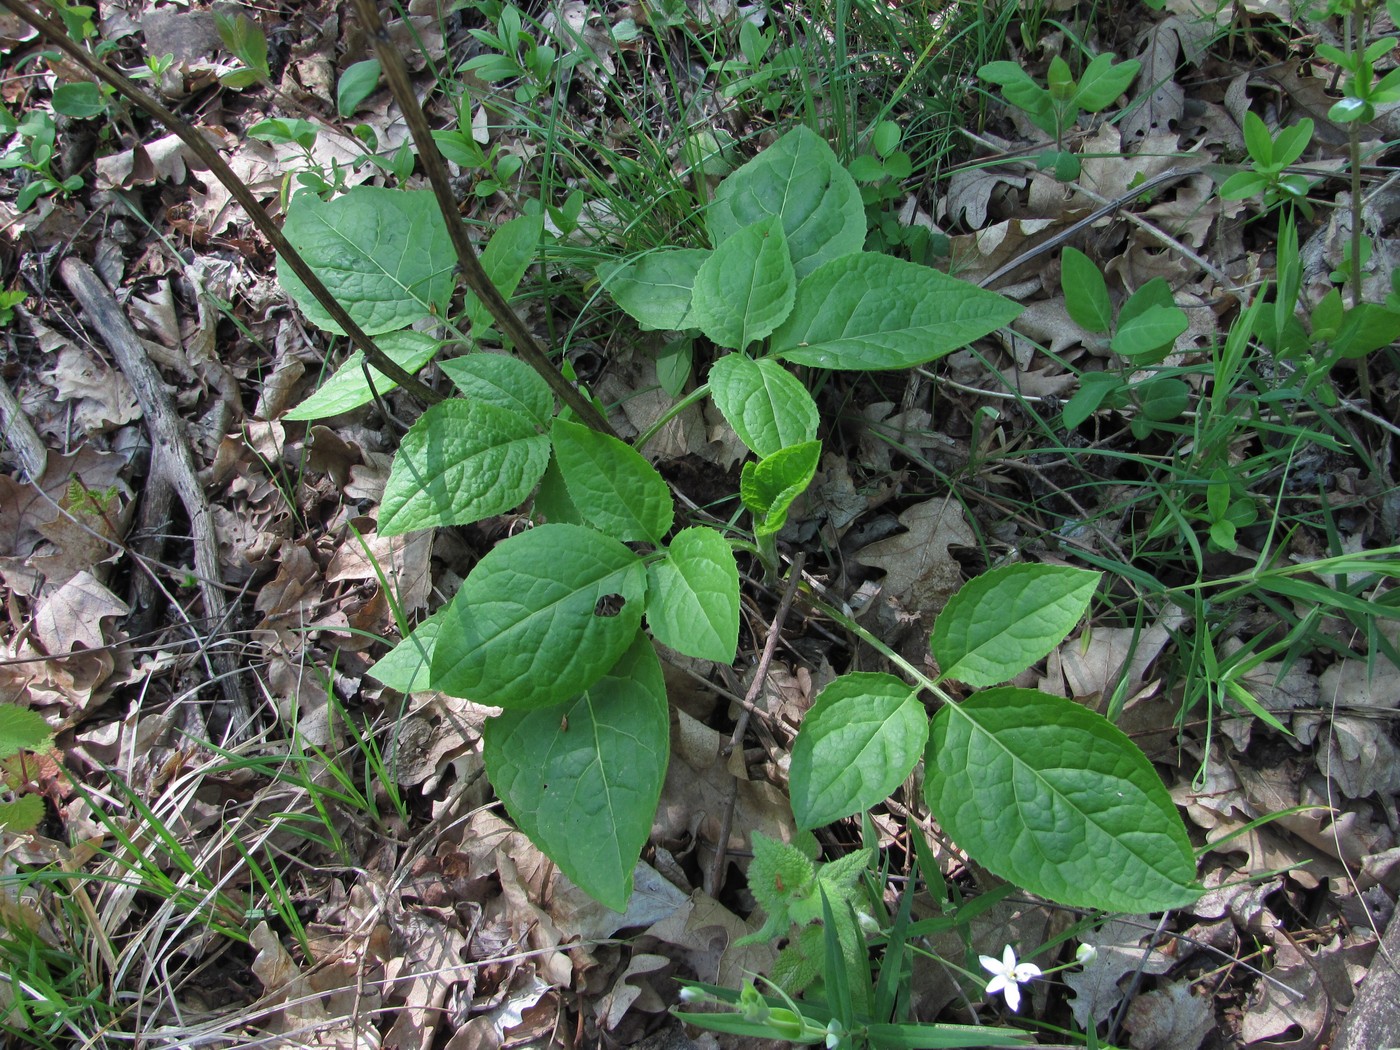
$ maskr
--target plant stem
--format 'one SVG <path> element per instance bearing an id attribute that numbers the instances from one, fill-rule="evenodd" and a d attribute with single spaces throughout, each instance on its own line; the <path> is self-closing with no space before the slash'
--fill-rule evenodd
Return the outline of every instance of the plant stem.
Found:
<path id="1" fill-rule="evenodd" d="M 486 273 L 460 215 L 444 161 L 433 139 L 431 129 L 413 90 L 406 64 L 387 32 L 373 0 L 354 0 L 355 8 L 366 30 L 373 36 L 386 81 L 405 118 L 453 244 L 467 287 L 479 297 L 503 332 L 523 358 L 546 381 L 557 396 L 590 428 L 616 437 L 610 424 L 586 397 L 562 375 Z"/>
<path id="2" fill-rule="evenodd" d="M 703 384 L 675 403 L 634 440 L 633 447 L 640 452 L 656 435 L 665 426 L 689 406 L 703 399 L 709 392 L 708 384 Z"/>
<path id="3" fill-rule="evenodd" d="M 443 400 L 443 396 L 409 373 L 383 352 L 353 319 L 289 242 L 245 184 L 230 168 L 199 131 L 162 105 L 127 78 L 98 61 L 69 39 L 63 26 L 39 13 L 22 0 L 0 0 L 0 6 L 37 30 L 55 46 L 93 76 L 112 87 L 175 133 L 200 159 L 243 208 L 252 222 L 331 317 L 343 330 L 371 364 L 425 404 L 431 405 Z"/>

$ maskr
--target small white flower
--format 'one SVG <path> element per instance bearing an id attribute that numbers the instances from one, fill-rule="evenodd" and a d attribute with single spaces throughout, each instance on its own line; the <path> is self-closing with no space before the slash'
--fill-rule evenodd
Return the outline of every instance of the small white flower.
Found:
<path id="1" fill-rule="evenodd" d="M 825 1043 L 828 1050 L 834 1050 L 841 1045 L 843 1033 L 843 1029 L 838 1019 L 832 1018 L 829 1022 L 826 1032 Z"/>
<path id="2" fill-rule="evenodd" d="M 1005 948 L 1001 961 L 989 956 L 979 956 L 981 965 L 993 975 L 985 990 L 987 995 L 1003 994 L 1012 1011 L 1018 1011 L 1021 998 L 1020 985 L 1028 982 L 1042 975 L 1042 970 L 1032 963 L 1019 963 L 1012 948 L 1008 944 Z"/>
<path id="3" fill-rule="evenodd" d="M 1089 944 L 1081 943 L 1076 951 L 1076 960 L 1079 964 L 1087 966 L 1096 958 L 1098 953 L 1096 948 Z"/>

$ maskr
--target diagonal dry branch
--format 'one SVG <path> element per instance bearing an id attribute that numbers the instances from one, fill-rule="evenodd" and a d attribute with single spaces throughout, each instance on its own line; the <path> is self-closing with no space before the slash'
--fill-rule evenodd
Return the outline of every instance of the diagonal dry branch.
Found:
<path id="1" fill-rule="evenodd" d="M 153 442 L 153 473 L 159 473 L 174 488 L 189 515 L 194 551 L 194 566 L 207 618 L 217 626 L 222 624 L 228 607 L 220 583 L 219 556 L 211 509 L 197 475 L 192 453 L 175 405 L 153 363 L 149 359 L 121 309 L 95 272 L 80 260 L 69 257 L 60 264 L 60 276 L 81 305 L 88 320 L 112 352 L 123 374 L 127 377 L 141 405 Z M 236 731 L 252 722 L 252 707 L 232 652 L 217 646 L 210 654 L 228 708 L 229 722 Z"/>

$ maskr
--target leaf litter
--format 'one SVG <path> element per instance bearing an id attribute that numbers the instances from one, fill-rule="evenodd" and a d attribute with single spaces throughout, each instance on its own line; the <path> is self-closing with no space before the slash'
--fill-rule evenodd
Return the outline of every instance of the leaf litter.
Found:
<path id="1" fill-rule="evenodd" d="M 245 944 L 179 931 L 149 961 L 169 975 L 151 995 L 149 1033 L 269 1038 L 334 1047 L 572 1045 L 577 1031 L 631 1046 L 664 1020 L 678 975 L 735 985 L 772 964 L 770 945 L 732 946 L 752 929 L 741 878 L 751 834 L 791 840 L 783 755 L 834 643 L 807 627 L 786 640 L 793 662 L 772 672 L 760 763 L 725 749 L 736 708 L 710 685 L 673 683 L 672 765 L 628 915 L 600 910 L 492 810 L 478 745 L 488 709 L 437 694 L 387 689 L 369 670 L 402 623 L 432 610 L 513 522 L 386 539 L 372 528 L 394 441 L 391 423 L 371 413 L 304 428 L 280 420 L 326 363 L 271 279 L 270 256 L 226 193 L 168 134 L 145 133 L 94 161 L 94 194 L 4 212 L 7 282 L 13 258 L 34 274 L 52 250 L 89 244 L 176 394 L 211 497 L 224 584 L 240 596 L 234 623 L 202 623 L 186 544 L 176 541 L 146 565 L 164 580 L 163 607 L 139 635 L 125 629 L 142 612 L 124 597 L 141 535 L 184 532 L 184 521 L 133 519 L 153 450 L 127 379 L 41 276 L 32 278 L 4 378 L 47 446 L 49 467 L 41 478 L 0 472 L 0 567 L 7 607 L 0 700 L 40 710 L 59 734 L 57 754 L 98 793 L 76 797 L 54 764 L 41 774 L 60 835 L 6 842 L 2 864 L 55 863 L 131 872 L 138 835 L 98 860 L 90 844 L 113 839 L 92 801 L 136 829 L 143 805 L 171 816 L 185 849 L 223 881 L 195 910 L 212 922 L 236 912 Z M 1119 53 L 1143 62 L 1141 104 L 1084 134 L 1082 192 L 1007 154 L 1045 136 L 1012 113 L 967 143 L 975 158 L 1004 162 L 960 169 L 933 191 L 911 192 L 898 214 L 946 236 L 959 274 L 1028 303 L 1006 343 L 951 357 L 936 402 L 918 398 L 919 385 L 864 379 L 840 450 L 827 452 L 793 541 L 823 543 L 835 554 L 817 579 L 851 599 L 862 622 L 919 663 L 930 621 L 991 544 L 1010 550 L 1044 540 L 994 511 L 998 497 L 1021 491 L 1075 525 L 1058 468 L 1005 465 L 1027 425 L 991 393 L 1011 388 L 1049 404 L 1073 392 L 1073 374 L 1035 348 L 1082 369 L 1107 351 L 1068 318 L 1049 250 L 1081 233 L 1117 298 L 1160 276 L 1194 320 L 1173 348 L 1179 362 L 1199 353 L 1232 286 L 1267 279 L 1272 265 L 1206 170 L 1185 171 L 1143 196 L 1142 187 L 1176 169 L 1234 159 L 1255 80 L 1222 63 L 1192 5 L 1171 0 Z M 1038 684 L 1101 710 L 1114 694 L 1201 836 L 1209 893 L 1171 925 L 1122 917 L 1078 936 L 1100 950 L 1091 966 L 1033 991 L 1036 1007 L 1127 1030 L 1133 1046 L 1321 1046 L 1367 973 L 1385 912 L 1399 888 L 1394 666 L 1343 637 L 1337 652 L 1258 662 L 1240 682 L 1293 736 L 1238 717 L 1212 727 L 1176 719 L 1170 667 L 1187 629 L 1178 614 L 1135 628 L 1095 626 L 1050 655 Z M 285 22 L 280 94 L 225 95 L 202 128 L 256 193 L 275 202 L 288 170 L 342 164 L 346 186 L 380 178 L 339 133 L 320 134 L 311 153 L 247 138 L 247 128 L 291 100 L 333 130 L 333 83 L 363 45 L 336 12 L 304 9 Z M 543 30 L 561 53 L 578 53 L 576 92 L 632 89 L 631 69 L 669 46 L 663 3 L 604 12 L 571 2 L 545 14 Z M 177 56 L 159 85 L 169 98 L 194 97 L 231 68 L 206 10 L 170 8 L 123 14 L 134 54 Z M 323 786 L 361 733 L 380 742 L 384 778 L 361 786 L 382 821 L 373 832 L 344 810 L 321 816 L 260 758 L 292 755 Z M 602 335 L 604 370 L 594 387 L 639 434 L 666 411 L 651 348 Z M 258 736 L 213 747 L 208 644 L 236 647 L 264 699 Z M 1004 902 L 936 946 L 950 960 L 1049 940 L 1061 920 L 1038 906 Z M 744 449 L 723 421 L 688 409 L 647 450 L 660 463 L 731 473 Z M 1326 70 L 1286 55 L 1270 86 L 1275 102 L 1316 120 L 1326 149 L 1307 168 L 1318 178 L 1340 167 Z M 418 69 L 463 47 L 466 36 L 414 3 L 389 32 L 408 42 Z M 118 882 L 95 897 L 102 937 L 117 939 L 166 913 Z M 1317 300 L 1350 236 L 1340 207 L 1307 240 L 1305 296 Z M 303 927 L 260 914 L 267 897 L 255 874 L 290 851 L 301 859 L 285 889 Z M 152 229 L 111 210 L 105 234 L 87 222 L 112 190 L 143 187 L 159 204 Z M 683 19 L 699 28 L 799 17 L 754 6 L 687 3 Z M 355 115 L 387 152 L 406 139 L 402 119 L 381 90 Z M 915 984 L 929 1019 L 977 991 L 944 970 Z M 984 472 L 971 509 L 933 485 L 931 466 L 962 468 L 980 456 Z M 1379 251 L 1366 289 L 1384 299 L 1394 268 L 1385 199 L 1370 221 Z M 723 886 L 701 886 L 728 808 L 731 865 Z M 493 126 L 483 106 L 472 130 L 526 158 L 534 147 Z M 1084 521 L 1064 534 L 1100 552 L 1116 535 L 1109 523 Z M 630 133 L 598 112 L 579 114 L 581 130 L 618 144 Z M 944 874 L 971 888 L 976 873 L 933 840 Z M 261 858 L 229 832 L 223 813 L 260 828 Z M 592 201 L 579 231 L 620 229 L 607 204 Z M 1241 5 L 1251 18 L 1292 22 L 1293 9 L 1263 0 Z M 1352 516 L 1342 538 L 1359 548 L 1385 533 Z M 1393 139 L 1394 108 L 1382 109 L 1364 139 Z M 7 27 L 0 41 L 12 61 L 33 38 Z M 199 881 L 168 855 L 158 863 L 186 886 Z M 1207 269 L 1168 249 L 1162 235 L 1203 255 Z M 716 126 L 746 115 L 706 111 Z M 236 975 L 212 980 L 206 959 Z M 112 775 L 140 794 L 112 794 Z"/>

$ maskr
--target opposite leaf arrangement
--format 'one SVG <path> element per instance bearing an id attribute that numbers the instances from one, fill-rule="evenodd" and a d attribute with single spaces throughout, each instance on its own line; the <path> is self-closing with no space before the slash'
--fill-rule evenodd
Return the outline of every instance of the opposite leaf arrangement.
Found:
<path id="1" fill-rule="evenodd" d="M 756 550 L 770 571 L 777 569 L 776 537 L 820 461 L 819 411 L 795 367 L 861 370 L 909 368 L 938 358 L 1009 323 L 1021 309 L 1004 298 L 920 265 L 861 250 L 867 225 L 858 187 L 823 140 L 799 127 L 724 180 L 705 218 L 713 249 L 665 249 L 598 270 L 605 289 L 646 329 L 699 332 L 726 351 L 685 404 L 707 394 L 756 458 L 743 465 L 739 496 L 753 517 L 753 544 L 701 525 L 674 529 L 675 509 L 666 482 L 636 449 L 556 411 L 550 387 L 529 367 L 505 353 L 476 352 L 439 363 L 463 396 L 430 407 L 402 439 L 380 507 L 380 534 L 479 521 L 529 504 L 537 524 L 500 543 L 478 562 L 453 599 L 376 665 L 374 676 L 399 691 L 435 689 L 505 710 L 486 725 L 484 758 L 495 789 L 522 830 L 582 888 L 611 908 L 625 910 L 669 759 L 669 722 L 662 670 L 649 637 L 688 656 L 732 664 L 739 632 L 739 578 L 734 549 Z M 955 704 L 940 684 L 951 678 L 980 689 L 1006 681 L 1051 651 L 1083 617 L 1098 574 L 1061 566 L 1017 564 L 967 583 L 938 618 L 930 646 L 943 675 L 935 680 L 900 662 L 909 679 L 855 672 L 835 679 L 818 697 L 794 745 L 790 791 L 799 826 L 813 828 L 877 805 L 925 758 L 924 796 L 943 828 L 981 865 L 1026 889 L 1069 905 L 1138 912 L 1174 907 L 1195 899 L 1194 861 L 1184 826 L 1147 758 L 1108 721 L 1072 702 L 1026 688 L 991 688 Z M 407 326 L 448 314 L 453 260 L 445 231 L 422 193 L 358 188 L 328 203 L 304 192 L 291 200 L 286 234 L 364 327 L 409 371 L 426 365 L 440 344 Z M 507 295 L 514 290 L 542 235 L 538 216 L 502 226 L 483 255 L 483 266 Z M 357 360 L 349 362 L 294 415 L 305 419 L 347 410 L 392 386 Z M 330 327 L 293 279 L 287 287 L 314 322 Z M 478 337 L 488 325 L 471 300 L 464 307 Z M 930 722 L 922 695 L 942 701 Z"/>

